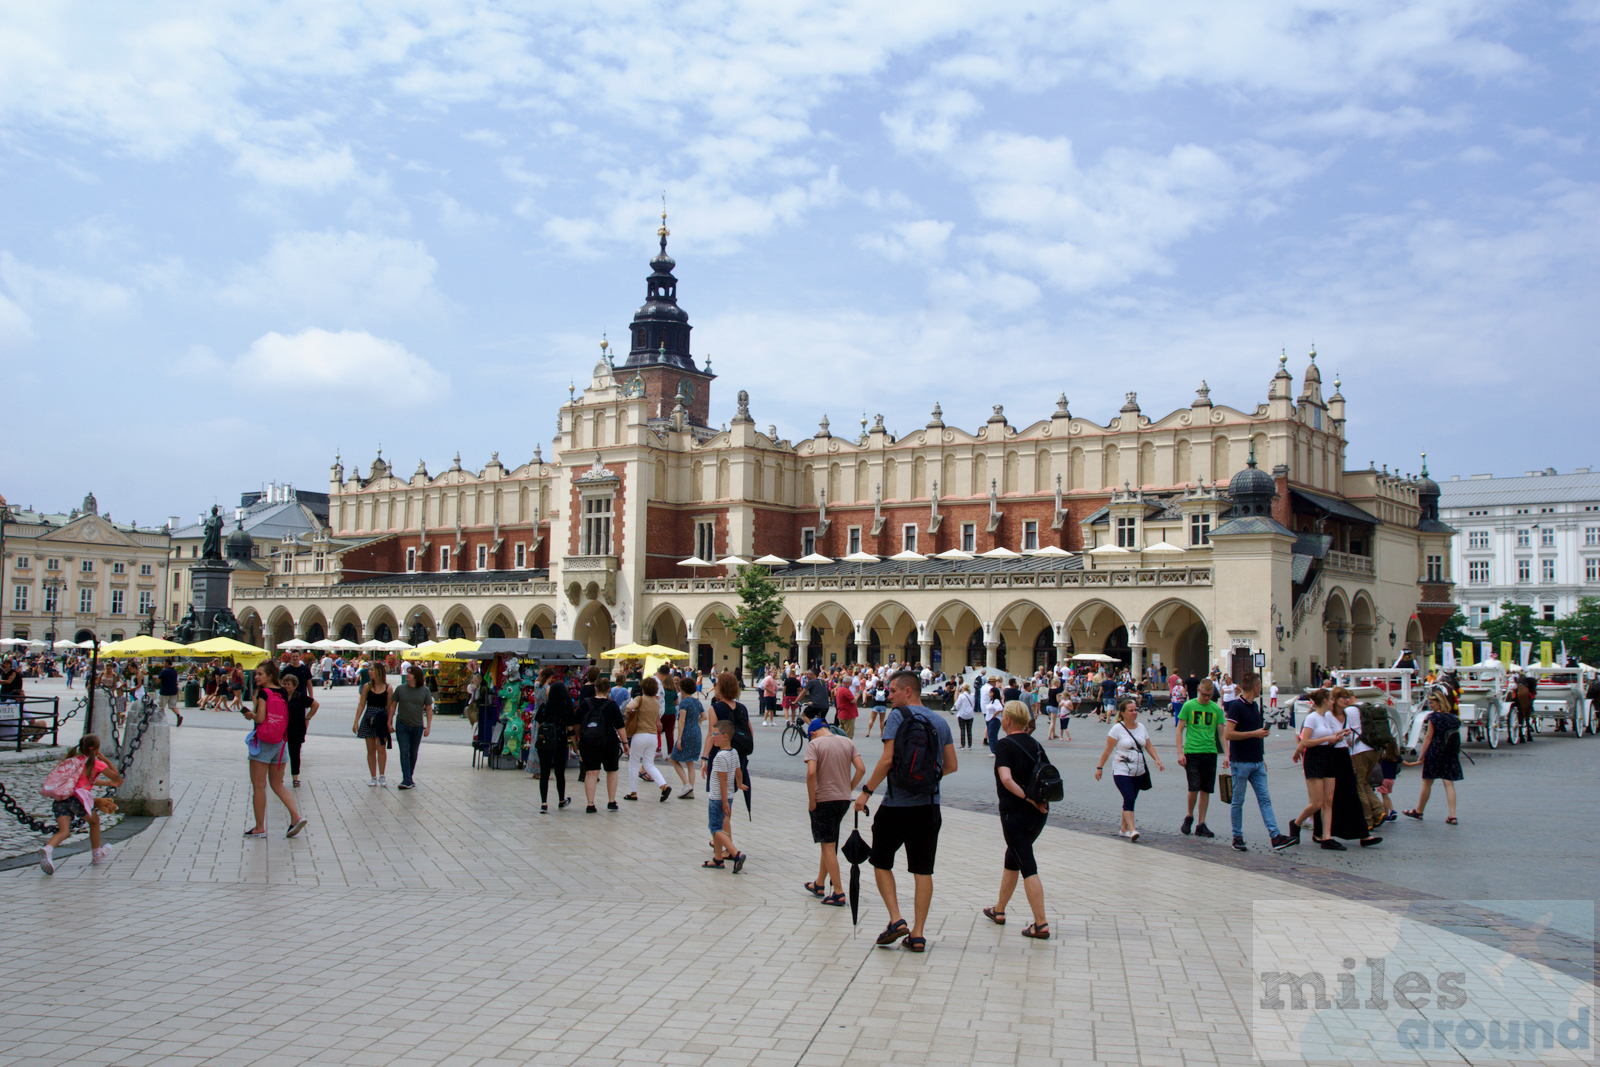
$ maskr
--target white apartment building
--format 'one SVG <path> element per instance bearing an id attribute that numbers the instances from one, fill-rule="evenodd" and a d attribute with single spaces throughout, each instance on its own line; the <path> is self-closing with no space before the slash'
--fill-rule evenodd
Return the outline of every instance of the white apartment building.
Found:
<path id="1" fill-rule="evenodd" d="M 1441 482 L 1440 519 L 1459 531 L 1452 542 L 1455 595 L 1473 632 L 1499 613 L 1502 602 L 1531 606 L 1535 618 L 1552 621 L 1575 610 L 1580 596 L 1600 596 L 1600 474 L 1580 467 L 1567 475 L 1550 468 L 1511 478 L 1480 474 Z"/>

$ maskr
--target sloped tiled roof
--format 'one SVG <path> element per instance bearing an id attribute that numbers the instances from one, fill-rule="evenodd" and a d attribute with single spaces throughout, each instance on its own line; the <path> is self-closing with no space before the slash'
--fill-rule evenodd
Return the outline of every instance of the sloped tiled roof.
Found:
<path id="1" fill-rule="evenodd" d="M 1600 501 L 1600 472 L 1566 474 L 1466 479 L 1440 482 L 1440 508 L 1593 502 Z"/>

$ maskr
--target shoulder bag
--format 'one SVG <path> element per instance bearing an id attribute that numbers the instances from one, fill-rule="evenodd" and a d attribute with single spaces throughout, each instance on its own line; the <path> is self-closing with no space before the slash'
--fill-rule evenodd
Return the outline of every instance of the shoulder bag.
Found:
<path id="1" fill-rule="evenodd" d="M 1153 783 L 1148 764 L 1148 758 L 1136 736 L 1125 725 L 1118 723 L 1140 754 L 1144 769 L 1142 773 L 1137 780 L 1140 791 L 1153 789 Z"/>

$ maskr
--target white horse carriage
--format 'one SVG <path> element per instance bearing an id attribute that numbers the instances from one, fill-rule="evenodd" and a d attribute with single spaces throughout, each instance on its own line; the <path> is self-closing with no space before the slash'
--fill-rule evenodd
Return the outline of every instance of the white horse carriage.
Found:
<path id="1" fill-rule="evenodd" d="M 1583 664 L 1578 667 L 1532 666 L 1519 671 L 1534 679 L 1537 684 L 1530 727 L 1535 732 L 1547 732 L 1543 724 L 1547 720 L 1551 725 L 1550 732 L 1570 730 L 1576 738 L 1595 731 L 1594 713 L 1584 695 L 1595 678 L 1597 669 Z M 1513 743 L 1521 739 L 1512 731 Z"/>
<path id="2" fill-rule="evenodd" d="M 1484 742 L 1491 748 L 1497 748 L 1503 735 L 1514 744 L 1516 740 L 1510 736 L 1504 697 L 1507 683 L 1504 668 L 1496 664 L 1462 667 L 1455 669 L 1456 679 L 1460 686 L 1458 712 L 1464 731 L 1463 742 Z M 1418 722 L 1417 736 L 1412 742 L 1412 748 L 1421 738 L 1421 716 Z"/>

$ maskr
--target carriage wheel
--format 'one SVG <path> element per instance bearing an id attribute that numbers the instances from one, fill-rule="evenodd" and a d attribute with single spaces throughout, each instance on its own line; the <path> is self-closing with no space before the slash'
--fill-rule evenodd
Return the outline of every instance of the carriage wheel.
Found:
<path id="1" fill-rule="evenodd" d="M 1505 720 L 1506 724 L 1506 741 L 1512 746 L 1516 746 L 1520 741 L 1515 708 L 1507 709 Z"/>
<path id="2" fill-rule="evenodd" d="M 1497 748 L 1499 743 L 1499 730 L 1502 722 L 1494 707 L 1488 707 L 1485 712 L 1485 733 L 1488 746 L 1492 749 Z"/>

